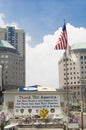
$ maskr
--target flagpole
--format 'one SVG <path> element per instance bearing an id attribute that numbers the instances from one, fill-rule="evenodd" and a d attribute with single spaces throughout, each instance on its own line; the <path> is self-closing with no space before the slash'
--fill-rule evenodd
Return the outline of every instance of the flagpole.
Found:
<path id="1" fill-rule="evenodd" d="M 56 50 L 65 50 L 65 55 L 64 56 L 65 56 L 65 67 L 66 67 L 65 69 L 66 69 L 66 89 L 67 89 L 67 105 L 68 105 L 67 114 L 69 116 L 69 103 L 68 102 L 69 100 L 68 100 L 68 77 L 67 77 L 67 57 L 69 54 L 68 53 L 69 53 L 68 37 L 67 38 L 66 23 L 65 23 L 65 19 L 64 19 L 64 24 L 62 29 L 62 31 L 58 39 L 57 44 L 56 44 L 54 49 L 56 49 Z M 67 121 L 67 129 L 68 129 L 68 121 Z M 69 119 L 68 119 L 69 120 Z"/>
<path id="2" fill-rule="evenodd" d="M 65 64 L 66 70 L 65 68 L 66 72 L 66 84 L 67 96 L 67 130 L 68 130 L 69 117 L 69 102 L 68 89 L 68 82 L 67 69 L 67 50 L 65 50 Z"/>
<path id="3" fill-rule="evenodd" d="M 67 76 L 67 59 L 69 54 L 69 44 L 68 44 L 68 40 L 67 40 L 67 46 L 65 50 L 65 67 L 66 67 L 66 90 L 67 90 L 67 115 L 68 117 L 67 117 L 67 130 L 68 130 L 68 123 L 69 123 L 69 96 L 68 96 L 68 76 Z M 65 19 L 64 19 L 64 23 L 66 25 Z M 67 38 L 68 39 L 68 38 Z"/>

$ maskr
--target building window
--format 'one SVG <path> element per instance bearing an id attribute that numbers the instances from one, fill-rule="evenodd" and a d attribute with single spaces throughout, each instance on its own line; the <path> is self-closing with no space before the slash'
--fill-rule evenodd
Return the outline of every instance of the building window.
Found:
<path id="1" fill-rule="evenodd" d="M 8 55 L 5 55 L 5 58 L 8 58 Z"/>
<path id="2" fill-rule="evenodd" d="M 8 61 L 5 61 L 5 63 L 8 63 Z"/>
<path id="3" fill-rule="evenodd" d="M 3 59 L 1 62 L 2 63 L 4 63 Z"/>
<path id="4" fill-rule="evenodd" d="M 8 73 L 8 71 L 5 72 Z"/>
<path id="5" fill-rule="evenodd" d="M 7 76 L 4 77 L 7 79 Z"/>
<path id="6" fill-rule="evenodd" d="M 83 56 L 79 57 L 82 59 L 83 59 Z"/>
<path id="7" fill-rule="evenodd" d="M 6 64 L 5 68 L 7 69 L 8 67 Z"/>
<path id="8" fill-rule="evenodd" d="M 80 95 L 80 92 L 78 90 L 77 94 Z"/>
<path id="9" fill-rule="evenodd" d="M 76 82 L 73 83 L 76 84 Z"/>
<path id="10" fill-rule="evenodd" d="M 7 81 L 5 81 L 5 84 L 7 84 Z"/>
<path id="11" fill-rule="evenodd" d="M 1 58 L 4 58 L 4 55 L 1 55 Z"/>
<path id="12" fill-rule="evenodd" d="M 68 58 L 66 58 L 66 61 L 68 61 Z"/>

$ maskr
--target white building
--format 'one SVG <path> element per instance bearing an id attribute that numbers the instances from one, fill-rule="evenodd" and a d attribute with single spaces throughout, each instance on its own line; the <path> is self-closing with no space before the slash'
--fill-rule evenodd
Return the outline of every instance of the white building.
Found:
<path id="1" fill-rule="evenodd" d="M 73 99 L 71 100 L 75 100 L 75 103 L 77 100 L 77 102 L 81 100 L 81 95 L 83 95 L 83 99 L 86 103 L 86 81 L 85 83 L 86 77 L 86 43 L 78 43 L 71 46 L 71 52 L 73 52 L 73 55 L 75 52 L 76 60 L 73 60 L 74 58 L 74 54 L 72 60 L 70 57 L 65 58 L 67 57 L 65 57 L 65 52 L 62 58 L 59 62 L 59 84 L 60 88 L 64 88 L 62 89 L 67 90 L 68 88 L 68 90 L 73 92 L 73 97 L 69 97 Z M 85 82 L 80 82 L 83 80 Z"/>

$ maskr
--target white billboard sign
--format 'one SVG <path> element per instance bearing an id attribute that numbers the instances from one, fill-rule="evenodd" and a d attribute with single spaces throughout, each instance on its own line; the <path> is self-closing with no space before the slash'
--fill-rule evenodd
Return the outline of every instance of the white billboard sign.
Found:
<path id="1" fill-rule="evenodd" d="M 58 114 L 60 111 L 60 95 L 16 95 L 15 98 L 14 109 L 14 113 L 17 115 L 22 115 L 20 114 L 25 115 L 29 114 L 32 115 L 37 115 L 42 108 L 43 110 L 43 108 L 48 110 L 49 112 L 49 114 L 56 114 L 54 113 Z"/>

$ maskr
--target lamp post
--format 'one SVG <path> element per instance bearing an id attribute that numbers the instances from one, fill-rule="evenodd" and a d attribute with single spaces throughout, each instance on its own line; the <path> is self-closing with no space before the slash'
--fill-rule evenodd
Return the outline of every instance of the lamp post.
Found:
<path id="1" fill-rule="evenodd" d="M 81 130 L 83 130 L 83 96 L 82 91 L 83 93 L 82 89 L 82 85 L 81 87 Z"/>
<path id="2" fill-rule="evenodd" d="M 0 65 L 0 91 L 2 91 L 2 65 Z"/>
<path id="3" fill-rule="evenodd" d="M 83 86 L 86 80 L 86 79 L 82 79 L 84 78 L 80 79 L 81 83 L 81 130 L 83 130 Z"/>

